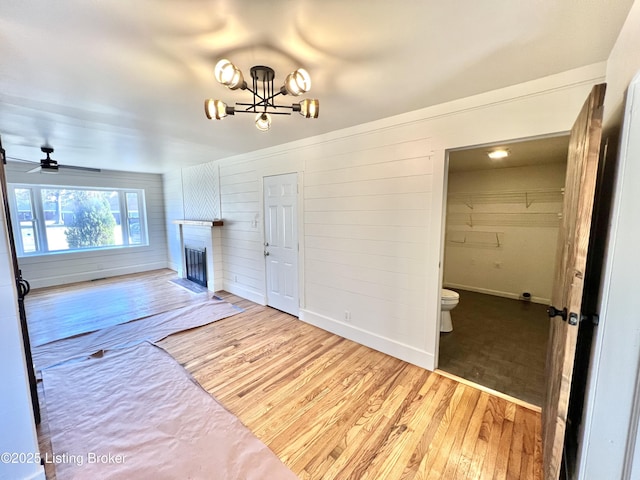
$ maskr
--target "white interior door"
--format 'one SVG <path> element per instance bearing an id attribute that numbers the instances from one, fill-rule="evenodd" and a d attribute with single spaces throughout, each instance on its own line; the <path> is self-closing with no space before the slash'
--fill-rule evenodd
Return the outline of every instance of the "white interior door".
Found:
<path id="1" fill-rule="evenodd" d="M 264 177 L 264 197 L 265 239 L 264 250 L 266 269 L 267 304 L 273 307 L 298 317 L 299 311 L 298 286 L 298 236 L 297 213 L 297 173 L 273 176 Z"/>

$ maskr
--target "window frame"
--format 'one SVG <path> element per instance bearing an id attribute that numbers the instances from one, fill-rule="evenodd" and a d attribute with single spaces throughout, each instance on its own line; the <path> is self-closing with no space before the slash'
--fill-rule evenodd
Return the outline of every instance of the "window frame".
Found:
<path id="1" fill-rule="evenodd" d="M 84 186 L 73 186 L 38 184 L 8 183 L 9 205 L 13 227 L 17 254 L 21 258 L 49 255 L 56 255 L 127 248 L 144 247 L 149 245 L 145 190 L 133 188 L 119 188 Z M 121 238 L 117 240 L 120 244 L 81 248 L 71 248 L 59 250 L 49 250 L 47 235 L 46 215 L 44 211 L 42 190 L 66 190 L 117 192 L 120 218 Z M 33 225 L 35 252 L 25 252 L 20 215 L 17 204 L 16 189 L 24 189 L 29 190 L 33 219 L 31 220 Z M 128 206 L 126 197 L 129 192 L 137 195 L 137 209 L 140 227 L 140 243 L 130 243 L 131 237 Z"/>

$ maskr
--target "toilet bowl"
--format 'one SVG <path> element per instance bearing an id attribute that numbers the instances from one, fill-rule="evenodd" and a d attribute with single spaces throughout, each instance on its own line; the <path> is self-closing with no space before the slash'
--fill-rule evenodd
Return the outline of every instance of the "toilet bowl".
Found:
<path id="1" fill-rule="evenodd" d="M 451 332 L 453 329 L 452 321 L 450 311 L 457 306 L 459 299 L 459 294 L 454 291 L 446 289 L 441 289 L 441 319 L 440 332 Z"/>

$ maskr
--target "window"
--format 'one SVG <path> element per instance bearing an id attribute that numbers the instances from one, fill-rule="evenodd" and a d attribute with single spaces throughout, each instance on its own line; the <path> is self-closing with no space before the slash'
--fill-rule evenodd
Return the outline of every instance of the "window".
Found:
<path id="1" fill-rule="evenodd" d="M 57 252 L 80 251 L 93 249 L 147 245 L 146 222 L 144 204 L 144 191 L 132 189 L 86 189 L 75 187 L 57 187 L 37 185 L 9 185 L 11 210 L 13 214 L 14 230 L 20 234 L 15 236 L 19 256 L 38 255 Z"/>

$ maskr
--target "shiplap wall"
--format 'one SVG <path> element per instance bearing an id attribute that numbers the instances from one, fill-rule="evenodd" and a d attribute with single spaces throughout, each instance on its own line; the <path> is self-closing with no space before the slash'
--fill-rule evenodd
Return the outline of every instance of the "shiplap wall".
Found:
<path id="1" fill-rule="evenodd" d="M 365 135 L 356 142 L 353 137 L 309 150 L 305 168 L 304 202 L 305 280 L 305 317 L 320 322 L 324 319 L 338 319 L 352 328 L 377 332 L 389 331 L 394 341 L 422 350 L 426 324 L 414 320 L 427 317 L 424 299 L 427 290 L 426 270 L 432 203 L 433 170 L 430 140 L 426 138 L 413 138 L 407 141 L 406 128 L 400 127 Z"/>
<path id="2" fill-rule="evenodd" d="M 264 176 L 298 172 L 299 181 L 300 319 L 402 359 L 430 369 L 437 365 L 442 251 L 447 149 L 568 131 L 592 85 L 603 79 L 604 63 L 585 68 L 312 138 L 218 161 L 221 202 L 224 289 L 259 303 L 267 303 L 263 249 L 264 229 L 262 190 Z"/>
<path id="3" fill-rule="evenodd" d="M 55 175 L 34 173 L 30 174 L 25 173 L 33 165 L 10 161 L 7 166 L 7 183 L 52 185 L 53 186 L 144 189 L 145 197 L 149 245 L 133 247 L 22 257 L 18 260 L 24 277 L 35 288 L 64 284 L 163 268 L 167 268 L 167 234 L 165 224 L 164 196 L 161 175 L 104 170 L 100 173 L 66 169 Z"/>
<path id="4" fill-rule="evenodd" d="M 261 162 L 259 158 L 253 158 L 248 161 L 238 162 L 221 162 L 220 171 L 221 212 L 225 223 L 222 232 L 224 289 L 262 304 L 266 303 L 265 290 L 265 265 L 263 252 L 264 232 L 262 204 L 262 177 L 271 173 L 264 170 L 264 166 L 271 166 L 271 161 Z M 301 161 L 288 155 L 274 162 L 280 166 L 275 173 L 290 173 L 300 171 Z"/>
<path id="5" fill-rule="evenodd" d="M 165 221 L 167 233 L 169 268 L 181 273 L 182 253 L 180 243 L 180 235 L 179 226 L 173 223 L 174 220 L 201 220 L 210 221 L 221 218 L 220 205 L 220 193 L 219 166 L 217 162 L 210 162 L 205 164 L 179 169 L 162 175 L 165 195 Z M 213 272 L 209 274 L 209 279 L 213 278 L 213 282 L 209 282 L 211 287 L 214 291 L 223 289 L 223 280 L 222 244 L 220 227 L 215 227 L 209 231 L 200 227 L 185 227 L 183 231 L 185 245 L 190 243 L 203 247 L 209 243 L 207 237 L 210 232 L 212 236 L 213 251 L 208 251 L 207 255 L 213 255 Z"/>
<path id="6" fill-rule="evenodd" d="M 181 267 L 180 235 L 178 226 L 172 223 L 173 220 L 184 219 L 184 205 L 182 183 L 182 173 L 180 169 L 167 174 L 162 175 L 165 199 L 164 203 L 165 207 L 165 221 L 167 234 L 168 256 L 168 267 L 177 272 Z"/>
<path id="7" fill-rule="evenodd" d="M 0 378 L 2 393 L 0 423 L 0 432 L 4 432 L 0 437 L 0 452 L 31 453 L 38 451 L 38 440 L 32 408 L 27 369 L 18 309 L 18 304 L 13 265 L 5 219 L 4 203 L 0 202 L 0 306 Z M 44 468 L 38 463 L 31 461 L 16 462 L 0 461 L 0 479 L 45 479 Z"/>

